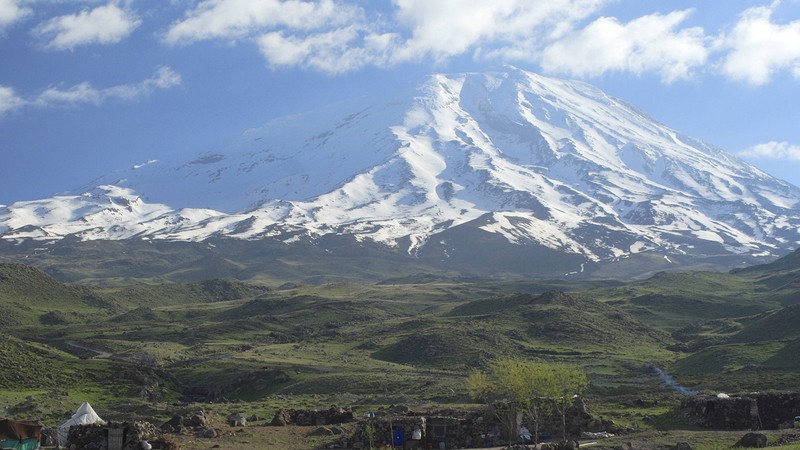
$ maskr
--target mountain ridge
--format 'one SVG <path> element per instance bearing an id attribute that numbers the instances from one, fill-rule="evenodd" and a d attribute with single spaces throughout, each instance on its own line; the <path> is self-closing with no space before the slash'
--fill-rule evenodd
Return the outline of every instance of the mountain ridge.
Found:
<path id="1" fill-rule="evenodd" d="M 131 238 L 200 241 L 212 238 L 277 239 L 288 243 L 314 240 L 329 234 L 354 236 L 358 241 L 370 240 L 413 256 L 437 255 L 446 259 L 473 243 L 453 231 L 466 227 L 498 237 L 513 245 L 536 246 L 582 258 L 587 262 L 611 261 L 645 252 L 658 252 L 668 259 L 684 255 L 768 258 L 788 251 L 800 243 L 800 188 L 774 178 L 715 147 L 684 136 L 586 83 L 548 78 L 507 66 L 502 72 L 430 75 L 413 96 L 360 102 L 276 120 L 259 129 L 248 130 L 230 152 L 201 154 L 183 163 L 166 165 L 154 160 L 102 178 L 82 192 L 0 207 L 0 237 L 7 240 L 34 239 L 46 241 L 72 236 L 82 240 Z"/>

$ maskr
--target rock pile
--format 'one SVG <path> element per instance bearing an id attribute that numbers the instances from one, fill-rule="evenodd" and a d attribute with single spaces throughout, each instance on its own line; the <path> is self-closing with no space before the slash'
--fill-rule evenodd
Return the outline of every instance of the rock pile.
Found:
<path id="1" fill-rule="evenodd" d="M 194 434 L 201 437 L 208 438 L 214 438 L 219 436 L 219 431 L 212 427 L 209 415 L 205 411 L 201 410 L 196 412 L 185 415 L 176 414 L 168 421 L 161 426 L 161 430 L 168 433 L 189 434 Z"/>
<path id="2" fill-rule="evenodd" d="M 341 408 L 334 405 L 326 410 L 297 410 L 293 409 L 289 410 L 283 409 L 277 411 L 270 424 L 274 426 L 296 425 L 305 426 L 318 426 L 345 423 L 351 422 L 355 420 L 351 408 Z"/>
<path id="3" fill-rule="evenodd" d="M 168 421 L 161 426 L 161 429 L 166 432 L 180 433 L 187 429 L 193 430 L 195 429 L 206 428 L 210 426 L 210 420 L 205 411 L 201 410 L 200 411 L 184 416 L 176 414 Z"/>
<path id="4" fill-rule="evenodd" d="M 142 450 L 141 441 L 158 441 L 161 433 L 154 425 L 147 422 L 133 422 L 132 424 L 124 423 L 110 423 L 106 425 L 88 425 L 72 426 L 67 437 L 66 448 L 70 449 L 103 450 L 113 450 L 110 446 L 114 441 L 108 437 L 115 435 L 122 437 L 120 450 Z M 153 444 L 153 448 L 161 448 L 158 446 Z"/>
<path id="5" fill-rule="evenodd" d="M 555 442 L 545 443 L 541 444 L 540 449 L 543 450 L 576 450 L 580 447 L 578 441 L 572 440 L 564 442 Z"/>

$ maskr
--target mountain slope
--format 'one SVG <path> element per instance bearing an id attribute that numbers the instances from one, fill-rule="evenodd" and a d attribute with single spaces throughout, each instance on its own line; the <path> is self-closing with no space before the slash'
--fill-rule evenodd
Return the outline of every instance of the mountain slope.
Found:
<path id="1" fill-rule="evenodd" d="M 38 269 L 20 264 L 10 264 L 0 263 L 0 302 L 3 312 L 0 322 L 5 328 L 40 323 L 60 323 L 78 320 L 90 315 L 101 317 L 118 311 L 120 307 L 112 301 L 100 297 L 88 288 L 61 284 Z"/>
<path id="2" fill-rule="evenodd" d="M 0 235 L 5 239 L 56 239 L 69 235 L 83 240 L 136 238 L 200 241 L 216 236 L 246 239 L 276 238 L 288 243 L 331 234 L 351 235 L 402 250 L 411 255 L 436 259 L 476 258 L 474 254 L 493 255 L 500 244 L 528 247 L 543 255 L 572 255 L 563 263 L 580 272 L 581 262 L 607 261 L 645 252 L 659 252 L 671 263 L 670 256 L 734 256 L 738 264 L 746 257 L 765 257 L 784 253 L 800 243 L 800 189 L 766 174 L 709 145 L 687 138 L 587 84 L 548 78 L 509 67 L 501 72 L 430 76 L 413 95 L 381 101 L 362 101 L 275 121 L 260 129 L 249 130 L 238 144 L 223 153 L 207 153 L 184 162 L 153 161 L 101 178 L 76 194 L 0 207 Z"/>

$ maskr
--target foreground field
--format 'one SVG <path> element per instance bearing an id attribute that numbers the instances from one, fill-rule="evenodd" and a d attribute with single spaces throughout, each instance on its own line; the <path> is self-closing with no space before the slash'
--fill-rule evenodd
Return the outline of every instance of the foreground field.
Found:
<path id="1" fill-rule="evenodd" d="M 685 433 L 694 448 L 725 448 L 735 434 L 687 431 L 692 425 L 674 415 L 681 396 L 664 383 L 657 370 L 665 371 L 691 390 L 713 393 L 798 388 L 800 337 L 800 271 L 791 259 L 733 274 L 704 273 L 662 274 L 635 283 L 465 279 L 425 275 L 398 278 L 375 284 L 349 283 L 302 285 L 291 283 L 258 284 L 219 279 L 188 283 L 146 283 L 99 287 L 62 284 L 34 268 L 12 264 L 0 265 L 0 300 L 5 308 L 0 344 L 0 397 L 6 417 L 40 418 L 51 427 L 59 424 L 84 401 L 89 401 L 105 420 L 165 422 L 178 410 L 203 409 L 221 418 L 232 413 L 256 414 L 261 420 L 239 431 L 219 426 L 224 432 L 213 440 L 179 435 L 183 448 L 310 448 L 324 444 L 325 437 L 307 436 L 312 430 L 263 426 L 279 408 L 326 408 L 332 405 L 352 407 L 357 415 L 391 405 L 412 405 L 423 410 L 445 407 L 475 408 L 464 384 L 466 373 L 504 355 L 579 366 L 589 375 L 590 386 L 586 398 L 593 414 L 610 418 L 629 434 L 608 441 L 609 445 L 660 443 L 675 445 Z"/>

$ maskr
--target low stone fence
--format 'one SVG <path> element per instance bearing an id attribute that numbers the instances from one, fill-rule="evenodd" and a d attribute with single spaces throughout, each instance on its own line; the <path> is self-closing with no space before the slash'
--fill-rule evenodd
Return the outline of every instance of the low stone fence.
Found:
<path id="1" fill-rule="evenodd" d="M 446 410 L 437 411 L 415 412 L 403 407 L 391 407 L 386 411 L 377 413 L 376 417 L 366 418 L 358 423 L 351 437 L 353 448 L 369 448 L 368 426 L 374 430 L 374 444 L 378 446 L 390 443 L 395 433 L 401 432 L 407 448 L 417 446 L 426 450 L 429 445 L 433 448 L 471 448 L 501 445 L 508 442 L 505 430 L 490 408 L 470 411 Z M 567 436 L 579 436 L 582 431 L 614 431 L 613 422 L 594 417 L 586 411 L 586 407 L 582 399 L 578 398 L 566 413 Z M 561 435 L 561 417 L 554 415 L 549 415 L 541 420 L 540 433 L 555 437 Z M 422 431 L 421 440 L 413 440 L 415 429 Z M 524 418 L 522 424 L 529 426 Z M 516 441 L 516 436 L 511 439 Z"/>
<path id="2" fill-rule="evenodd" d="M 332 406 L 326 410 L 306 410 L 284 409 L 277 411 L 272 420 L 270 425 L 277 426 L 293 425 L 308 426 L 316 426 L 329 425 L 352 422 L 355 420 L 351 409 Z"/>
<path id="3" fill-rule="evenodd" d="M 780 392 L 766 392 L 732 396 L 722 395 L 716 396 L 700 395 L 689 398 L 682 401 L 680 408 L 696 425 L 708 428 L 738 430 L 780 429 L 794 426 L 794 418 L 800 414 L 800 393 Z"/>
<path id="4" fill-rule="evenodd" d="M 147 422 L 133 422 L 132 424 L 124 423 L 110 423 L 106 425 L 89 425 L 71 426 L 65 447 L 69 449 L 104 450 L 142 450 L 141 444 L 142 440 L 155 441 L 161 433 L 154 425 Z"/>

